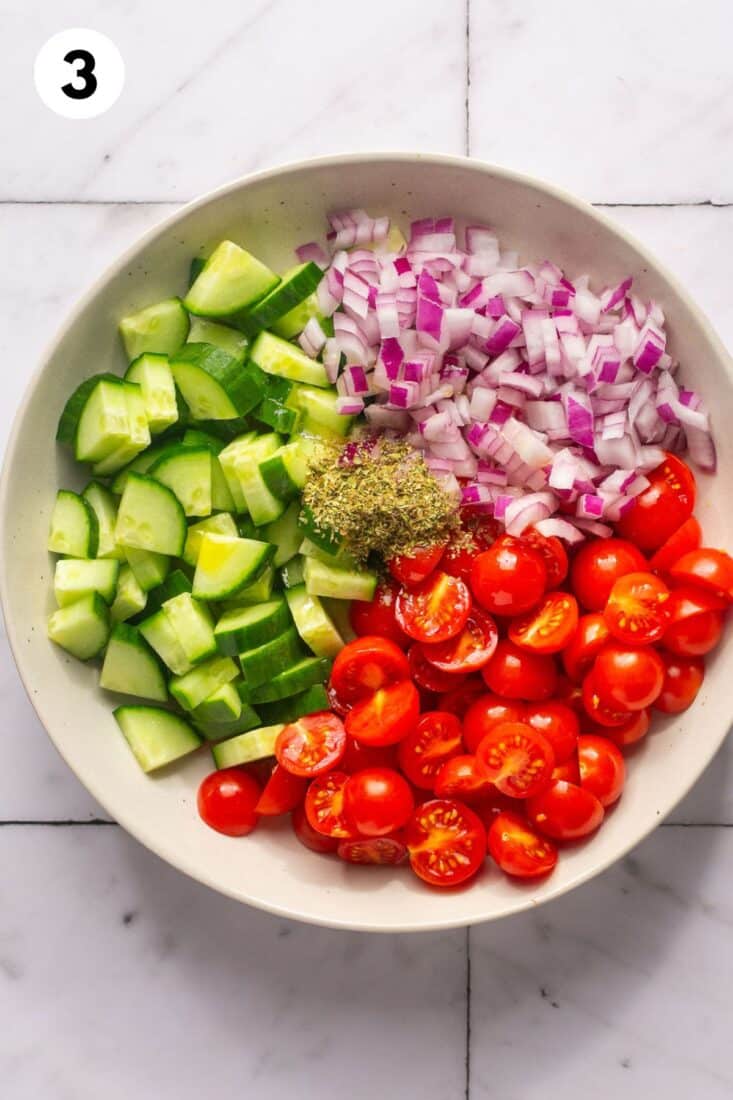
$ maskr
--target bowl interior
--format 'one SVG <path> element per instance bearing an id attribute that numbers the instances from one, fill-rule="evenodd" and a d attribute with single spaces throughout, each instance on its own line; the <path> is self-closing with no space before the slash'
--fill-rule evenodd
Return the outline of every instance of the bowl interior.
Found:
<path id="1" fill-rule="evenodd" d="M 242 243 L 278 270 L 292 265 L 294 245 L 323 235 L 326 210 L 359 205 L 374 213 L 387 213 L 403 225 L 419 216 L 455 214 L 460 223 L 485 222 L 495 227 L 504 246 L 517 248 L 524 259 L 553 258 L 572 276 L 590 270 L 596 286 L 632 272 L 639 294 L 660 299 L 667 315 L 671 346 L 692 385 L 701 390 L 713 410 L 720 461 L 716 478 L 700 478 L 698 513 L 709 541 L 733 547 L 733 515 L 729 507 L 733 469 L 733 445 L 724 425 L 733 421 L 733 389 L 728 358 L 707 322 L 674 280 L 633 240 L 592 209 L 551 188 L 514 174 L 456 158 L 387 155 L 330 158 L 269 172 L 238 182 L 187 208 L 148 235 L 99 280 L 61 332 L 29 389 L 8 449 L 3 478 L 0 580 L 10 641 L 29 696 L 60 753 L 101 804 L 143 843 L 186 873 L 237 899 L 292 917 L 330 925 L 375 930 L 417 930 L 466 924 L 510 914 L 556 896 L 603 869 L 637 842 L 669 812 L 696 779 L 725 736 L 730 713 L 724 669 L 733 644 L 730 634 L 712 662 L 695 706 L 677 719 L 654 723 L 656 730 L 634 756 L 624 797 L 593 842 L 565 852 L 554 875 L 544 884 L 520 888 L 489 867 L 469 889 L 439 895 L 402 870 L 358 870 L 301 849 L 286 827 L 262 827 L 250 840 L 232 841 L 201 825 L 195 806 L 197 781 L 212 767 L 207 750 L 153 778 L 141 774 L 111 718 L 113 700 L 97 688 L 97 670 L 72 660 L 45 639 L 45 618 L 52 608 L 52 562 L 45 549 L 50 512 L 58 486 L 82 487 L 79 471 L 54 441 L 56 422 L 67 395 L 82 378 L 102 370 L 121 371 L 125 364 L 115 327 L 120 316 L 185 288 L 190 259 L 226 236 Z"/>

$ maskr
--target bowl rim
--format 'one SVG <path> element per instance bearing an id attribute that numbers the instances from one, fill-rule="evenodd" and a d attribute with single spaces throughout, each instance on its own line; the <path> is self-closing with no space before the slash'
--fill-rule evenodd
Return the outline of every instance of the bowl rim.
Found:
<path id="1" fill-rule="evenodd" d="M 109 280 L 124 270 L 141 250 L 174 227 L 190 213 L 254 183 L 265 181 L 289 172 L 367 163 L 429 164 L 472 171 L 535 190 L 538 194 L 556 199 L 603 226 L 642 256 L 684 302 L 723 364 L 729 380 L 733 384 L 733 359 L 704 311 L 672 272 L 639 240 L 600 209 L 561 187 L 540 178 L 470 156 L 402 150 L 328 154 L 291 161 L 234 178 L 188 201 L 153 224 L 101 272 L 75 302 L 41 352 L 38 363 L 26 383 L 23 396 L 15 412 L 0 473 L 0 524 L 5 526 L 8 503 L 9 475 L 25 416 L 46 367 L 64 335 Z M 156 833 L 140 827 L 132 812 L 111 812 L 97 782 L 84 780 L 83 785 L 115 822 L 151 852 L 191 878 L 239 902 L 282 918 L 334 929 L 384 933 L 431 932 L 472 926 L 477 917 L 434 919 L 417 924 L 391 920 L 377 924 L 302 914 L 293 906 L 275 904 L 220 883 L 186 858 L 186 853 L 159 842 Z M 729 730 L 725 727 L 687 776 L 685 784 L 657 822 L 590 867 L 537 898 L 518 890 L 516 904 L 505 905 L 501 911 L 477 918 L 483 923 L 508 917 L 550 902 L 601 874 L 641 843 L 690 791 L 721 746 Z M 59 755 L 77 778 L 78 773 L 46 721 L 24 672 L 18 629 L 9 612 L 8 576 L 4 554 L 0 556 L 0 601 L 10 650 L 24 690 L 40 722 Z"/>

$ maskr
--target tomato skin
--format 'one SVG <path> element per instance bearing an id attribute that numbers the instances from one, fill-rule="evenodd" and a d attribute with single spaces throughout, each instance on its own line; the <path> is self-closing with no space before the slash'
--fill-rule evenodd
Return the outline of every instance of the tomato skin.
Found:
<path id="1" fill-rule="evenodd" d="M 388 562 L 388 568 L 391 574 L 399 583 L 409 588 L 417 586 L 427 578 L 435 569 L 441 560 L 447 545 L 443 543 L 429 547 L 416 549 L 411 555 L 397 555 Z"/>
<path id="2" fill-rule="evenodd" d="M 554 697 L 558 702 L 562 702 L 583 719 L 585 716 L 585 709 L 583 704 L 582 691 L 582 684 L 576 683 L 563 674 L 559 674 L 557 682 L 557 686 L 554 693 Z"/>
<path id="3" fill-rule="evenodd" d="M 365 768 L 378 767 L 397 768 L 397 745 L 378 746 L 364 744 L 352 738 L 347 736 L 346 749 L 339 769 L 350 774 Z"/>
<path id="4" fill-rule="evenodd" d="M 235 837 L 249 835 L 257 824 L 258 818 L 255 808 L 260 796 L 260 788 L 256 781 L 241 767 L 232 767 L 213 772 L 203 779 L 197 792 L 197 804 L 199 815 L 207 826 L 225 835 Z"/>
<path id="5" fill-rule="evenodd" d="M 420 688 L 432 692 L 442 692 L 455 689 L 465 682 L 465 675 L 442 671 L 436 667 L 427 659 L 424 646 L 420 643 L 414 642 L 408 651 L 408 660 L 411 677 Z"/>
<path id="6" fill-rule="evenodd" d="M 470 753 L 475 753 L 480 743 L 488 732 L 496 726 L 506 722 L 519 722 L 525 720 L 525 712 L 522 704 L 488 693 L 484 690 L 483 694 L 474 702 L 465 715 L 463 727 L 463 737 L 466 747 Z"/>
<path id="7" fill-rule="evenodd" d="M 276 764 L 262 792 L 255 808 L 257 814 L 267 816 L 275 816 L 292 811 L 303 801 L 307 787 L 307 780 L 292 774 L 280 764 Z"/>
<path id="8" fill-rule="evenodd" d="M 525 819 L 516 813 L 502 812 L 495 817 L 488 831 L 487 841 L 489 854 L 503 872 L 511 876 L 525 879 L 543 877 L 550 873 L 556 865 L 558 857 L 557 849 L 552 842 L 535 831 Z"/>
<path id="9" fill-rule="evenodd" d="M 397 865 L 405 861 L 408 853 L 406 845 L 400 838 L 388 836 L 346 839 L 338 842 L 337 855 L 343 860 L 349 863 L 360 865 Z"/>
<path id="10" fill-rule="evenodd" d="M 435 780 L 434 789 L 437 798 L 456 798 L 467 803 L 472 803 L 491 793 L 492 785 L 480 769 L 475 755 L 463 754 L 451 758 L 441 765 Z"/>
<path id="11" fill-rule="evenodd" d="M 700 547 L 702 539 L 702 530 L 698 521 L 694 516 L 690 516 L 666 541 L 652 556 L 649 563 L 651 569 L 665 575 L 675 563 L 685 554 Z"/>
<path id="12" fill-rule="evenodd" d="M 345 727 L 348 735 L 367 745 L 376 746 L 392 745 L 402 740 L 414 727 L 419 716 L 420 704 L 418 692 L 411 680 L 404 680 L 379 690 L 370 697 L 355 704 L 345 719 Z"/>
<path id="13" fill-rule="evenodd" d="M 459 579 L 442 572 L 436 572 L 421 584 L 409 590 L 404 588 L 399 593 L 396 603 L 396 617 L 401 628 L 414 640 L 425 643 L 441 642 L 460 634 L 470 613 L 472 602 L 468 587 Z"/>
<path id="14" fill-rule="evenodd" d="M 501 793 L 514 798 L 529 798 L 548 784 L 555 764 L 554 752 L 550 743 L 542 734 L 524 722 L 502 723 L 488 732 L 479 744 L 476 755 L 479 768 Z"/>
<path id="15" fill-rule="evenodd" d="M 717 610 L 698 614 L 668 627 L 662 642 L 668 650 L 678 656 L 703 656 L 716 647 L 720 640 L 724 626 L 723 614 Z"/>
<path id="16" fill-rule="evenodd" d="M 486 852 L 486 833 L 482 822 L 475 812 L 457 800 L 433 799 L 417 807 L 407 827 L 406 836 L 411 868 L 424 881 L 433 886 L 448 887 L 459 885 L 475 875 L 482 866 Z"/>
<path id="17" fill-rule="evenodd" d="M 305 811 L 308 822 L 313 830 L 326 836 L 339 839 L 352 837 L 356 831 L 348 816 L 345 801 L 345 788 L 349 777 L 344 772 L 330 772 L 311 781 L 306 794 L 305 803 Z"/>
<path id="18" fill-rule="evenodd" d="M 593 677 L 597 691 L 604 704 L 612 710 L 627 711 L 643 710 L 650 706 L 660 693 L 664 679 L 664 663 L 656 651 L 650 647 L 637 647 L 625 646 L 618 643 L 608 643 L 598 655 L 593 666 Z"/>
<path id="19" fill-rule="evenodd" d="M 534 610 L 513 620 L 509 628 L 509 639 L 517 645 L 532 652 L 545 654 L 558 653 L 566 647 L 575 633 L 578 623 L 578 606 L 575 597 L 566 592 L 554 591 L 545 596 Z"/>
<path id="20" fill-rule="evenodd" d="M 353 774 L 348 778 L 345 788 L 345 807 L 347 816 L 360 835 L 370 837 L 387 835 L 396 831 L 406 824 L 414 808 L 414 798 L 409 784 L 396 770 L 387 768 L 367 768 Z"/>
<path id="21" fill-rule="evenodd" d="M 605 811 L 599 799 L 590 791 L 581 786 L 561 780 L 552 783 L 533 798 L 527 801 L 527 812 L 531 823 L 544 834 L 557 840 L 571 840 L 583 837 L 596 830 L 602 822 Z"/>
<path id="22" fill-rule="evenodd" d="M 617 640 L 630 645 L 649 644 L 660 640 L 667 626 L 668 614 L 666 605 L 670 592 L 665 583 L 653 573 L 628 573 L 614 582 L 604 613 L 604 617 L 610 632 Z"/>
<path id="23" fill-rule="evenodd" d="M 647 476 L 650 481 L 648 488 L 636 498 L 633 505 L 621 518 L 617 525 L 619 534 L 647 552 L 658 550 L 692 514 L 695 501 L 695 482 L 691 470 L 675 455 L 667 454 L 664 462 Z"/>
<path id="24" fill-rule="evenodd" d="M 464 718 L 468 711 L 476 700 L 487 692 L 483 679 L 477 676 L 473 676 L 449 690 L 440 694 L 436 702 L 435 709 L 455 714 L 460 718 Z"/>
<path id="25" fill-rule="evenodd" d="M 331 673 L 330 684 L 343 704 L 354 703 L 389 685 L 409 677 L 409 665 L 404 653 L 395 643 L 380 637 L 369 635 L 348 643 L 335 658 Z"/>
<path id="26" fill-rule="evenodd" d="M 546 587 L 548 591 L 558 587 L 564 581 L 568 574 L 569 568 L 568 556 L 561 540 L 555 536 L 545 537 L 533 527 L 529 527 L 521 536 L 522 540 L 529 545 L 542 557 L 547 573 Z"/>
<path id="27" fill-rule="evenodd" d="M 578 757 L 581 787 L 595 795 L 604 808 L 614 803 L 621 795 L 625 782 L 626 771 L 623 757 L 618 747 L 607 738 L 593 735 L 581 735 L 578 744 Z"/>
<path id="28" fill-rule="evenodd" d="M 616 537 L 588 541 L 580 547 L 573 561 L 571 569 L 571 582 L 573 591 L 584 608 L 591 612 L 601 612 L 605 606 L 615 581 L 620 577 L 629 573 L 645 572 L 648 568 L 647 562 L 640 550 L 632 543 Z"/>
<path id="29" fill-rule="evenodd" d="M 596 732 L 612 741 L 620 748 L 626 748 L 636 743 L 645 737 L 649 730 L 650 722 L 650 710 L 641 710 L 631 714 L 623 725 L 608 727 L 599 726 Z"/>
<path id="30" fill-rule="evenodd" d="M 523 650 L 507 640 L 501 640 L 498 645 L 493 657 L 482 670 L 482 675 L 491 691 L 508 699 L 521 699 L 529 701 L 539 701 L 550 698 L 553 694 L 557 683 L 557 671 L 552 657 Z"/>
<path id="31" fill-rule="evenodd" d="M 562 654 L 563 666 L 568 677 L 576 683 L 580 683 L 592 665 L 595 658 L 609 638 L 610 634 L 604 616 L 599 613 L 590 613 L 579 618 L 576 630 Z"/>
<path id="32" fill-rule="evenodd" d="M 584 709 L 589 718 L 600 726 L 609 727 L 621 727 L 629 720 L 629 712 L 616 707 L 607 705 L 598 689 L 593 670 L 591 670 L 584 679 L 582 688 Z"/>
<path id="33" fill-rule="evenodd" d="M 349 615 L 351 626 L 357 636 L 376 636 L 388 639 L 402 648 L 408 648 L 409 639 L 397 622 L 395 615 L 395 606 L 398 589 L 398 584 L 390 579 L 379 584 L 372 601 L 351 601 Z"/>
<path id="34" fill-rule="evenodd" d="M 525 705 L 523 721 L 543 735 L 553 748 L 556 764 L 560 764 L 569 759 L 575 752 L 580 729 L 580 723 L 577 715 L 566 703 L 553 699 L 546 702 Z"/>
<path id="35" fill-rule="evenodd" d="M 733 600 L 733 559 L 727 552 L 711 548 L 701 548 L 684 554 L 670 569 L 670 576 L 677 582 L 698 586 L 724 599 L 729 605 Z"/>
<path id="36" fill-rule="evenodd" d="M 488 519 L 481 522 L 464 524 L 458 546 L 455 541 L 449 543 L 440 563 L 443 571 L 462 580 L 469 585 L 473 561 L 478 554 L 492 545 L 501 532 L 501 525 L 492 519 Z"/>
<path id="37" fill-rule="evenodd" d="M 427 661 L 440 671 L 452 674 L 465 674 L 480 670 L 492 657 L 498 642 L 498 630 L 495 622 L 489 615 L 474 607 L 471 610 L 461 633 L 446 641 L 425 645 L 422 652 Z"/>
<path id="38" fill-rule="evenodd" d="M 293 831 L 299 842 L 312 851 L 322 854 L 336 853 L 339 843 L 338 838 L 325 836 L 314 829 L 308 820 L 304 806 L 300 805 L 293 810 L 291 817 Z"/>
<path id="39" fill-rule="evenodd" d="M 471 588 L 476 599 L 483 608 L 493 614 L 504 616 L 515 616 L 530 610 L 541 598 L 547 585 L 547 570 L 541 555 L 529 545 L 517 539 L 500 538 L 492 547 L 475 558 L 471 573 Z"/>
<path id="40" fill-rule="evenodd" d="M 579 785 L 580 783 L 580 772 L 577 751 L 572 756 L 561 764 L 556 764 L 551 776 L 551 782 L 561 780 Z"/>
<path id="41" fill-rule="evenodd" d="M 398 757 L 400 768 L 409 781 L 421 789 L 432 790 L 438 772 L 441 766 L 446 760 L 463 752 L 463 746 L 461 724 L 456 716 L 447 712 L 434 711 L 422 713 L 415 727 L 400 744 L 398 750 Z"/>
<path id="42" fill-rule="evenodd" d="M 661 654 L 666 668 L 662 690 L 654 704 L 655 709 L 667 714 L 677 714 L 688 708 L 694 701 L 704 679 L 704 662 L 699 658 L 678 657 L 671 654 Z"/>
<path id="43" fill-rule="evenodd" d="M 342 760 L 346 746 L 346 735 L 344 725 L 338 716 L 329 711 L 322 711 L 301 718 L 285 726 L 277 737 L 275 751 L 278 764 L 295 776 L 310 778 L 334 769 Z"/>

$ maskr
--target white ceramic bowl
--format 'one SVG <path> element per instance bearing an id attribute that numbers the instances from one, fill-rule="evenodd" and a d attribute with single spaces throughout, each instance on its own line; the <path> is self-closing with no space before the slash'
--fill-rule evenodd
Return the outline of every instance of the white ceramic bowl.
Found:
<path id="1" fill-rule="evenodd" d="M 70 390 L 91 373 L 125 367 L 116 329 L 117 319 L 151 302 L 184 290 L 190 258 L 227 236 L 239 241 L 278 270 L 292 264 L 294 245 L 323 235 L 326 211 L 351 205 L 390 215 L 403 224 L 419 216 L 455 214 L 460 222 L 487 222 L 526 259 L 551 257 L 573 275 L 589 270 L 602 284 L 632 272 L 639 294 L 659 298 L 667 315 L 671 345 L 690 383 L 701 390 L 713 410 L 720 462 L 716 478 L 700 477 L 698 512 L 709 542 L 733 548 L 733 514 L 730 505 L 733 476 L 733 373 L 730 359 L 705 318 L 679 284 L 638 243 L 600 213 L 555 188 L 511 172 L 461 158 L 389 154 L 322 158 L 241 179 L 186 207 L 147 234 L 97 281 L 65 324 L 29 386 L 9 443 L 0 491 L 1 536 L 0 589 L 12 649 L 28 695 L 59 752 L 96 799 L 137 839 L 176 867 L 213 888 L 249 904 L 303 921 L 364 930 L 407 931 L 461 926 L 514 913 L 560 895 L 608 867 L 654 828 L 687 792 L 725 738 L 731 713 L 729 672 L 732 632 L 709 665 L 706 680 L 693 708 L 675 720 L 655 721 L 655 730 L 631 760 L 628 783 L 620 804 L 591 842 L 563 853 L 555 873 L 542 885 L 517 886 L 489 865 L 470 889 L 441 893 L 427 889 L 405 869 L 359 869 L 305 851 L 287 829 L 261 828 L 251 839 L 230 840 L 206 828 L 196 816 L 196 784 L 212 765 L 206 751 L 152 779 L 140 772 L 112 718 L 110 700 L 97 688 L 97 671 L 73 660 L 47 641 L 44 622 L 52 607 L 52 563 L 45 549 L 50 511 L 57 488 L 83 484 L 70 458 L 54 441 L 57 419 Z"/>

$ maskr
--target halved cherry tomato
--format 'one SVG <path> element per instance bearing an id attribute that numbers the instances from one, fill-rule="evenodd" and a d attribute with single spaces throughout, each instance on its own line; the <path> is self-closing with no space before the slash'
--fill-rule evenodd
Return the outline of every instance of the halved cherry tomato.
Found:
<path id="1" fill-rule="evenodd" d="M 608 738 L 621 748 L 629 747 L 644 738 L 648 732 L 650 724 L 650 714 L 648 710 L 641 710 L 631 714 L 624 724 L 612 727 L 597 726 L 597 732 L 601 735 Z"/>
<path id="2" fill-rule="evenodd" d="M 493 786 L 480 769 L 475 755 L 463 754 L 451 758 L 441 765 L 436 777 L 434 787 L 436 796 L 440 798 L 454 798 L 471 803 L 491 793 Z"/>
<path id="3" fill-rule="evenodd" d="M 576 784 L 561 780 L 556 780 L 527 802 L 527 811 L 530 821 L 544 834 L 558 840 L 572 840 L 585 836 L 597 829 L 604 817 L 604 809 L 598 798 L 590 791 Z"/>
<path id="4" fill-rule="evenodd" d="M 549 781 L 555 762 L 554 752 L 550 743 L 542 734 L 524 722 L 508 722 L 497 726 L 488 732 L 479 745 L 476 754 L 479 768 L 501 793 L 514 798 L 527 798 L 541 790 Z"/>
<path id="5" fill-rule="evenodd" d="M 348 817 L 360 835 L 372 837 L 387 835 L 396 831 L 406 824 L 414 808 L 414 798 L 409 784 L 396 770 L 388 768 L 367 768 L 350 775 L 345 788 L 345 804 Z"/>
<path id="6" fill-rule="evenodd" d="M 664 543 L 654 554 L 651 558 L 649 564 L 654 571 L 664 574 L 685 554 L 700 547 L 702 538 L 702 531 L 699 523 L 694 516 L 690 516 Z"/>
<path id="7" fill-rule="evenodd" d="M 561 780 L 576 784 L 580 784 L 580 773 L 577 752 L 575 752 L 570 758 L 559 764 L 556 764 L 551 776 L 551 782 Z"/>
<path id="8" fill-rule="evenodd" d="M 408 660 L 411 677 L 420 688 L 436 693 L 454 689 L 465 682 L 466 676 L 453 673 L 441 671 L 428 661 L 425 654 L 424 646 L 420 643 L 414 642 L 408 651 Z"/>
<path id="9" fill-rule="evenodd" d="M 383 638 L 369 635 L 359 638 L 347 644 L 337 655 L 332 668 L 330 683 L 342 703 L 347 704 L 357 701 L 388 685 L 407 678 L 410 674 L 406 655 L 395 643 Z"/>
<path id="10" fill-rule="evenodd" d="M 724 551 L 705 547 L 685 553 L 670 569 L 670 575 L 675 581 L 698 586 L 724 599 L 729 603 L 733 602 L 733 558 Z"/>
<path id="11" fill-rule="evenodd" d="M 555 536 L 544 536 L 533 526 L 523 532 L 521 538 L 540 554 L 546 567 L 547 574 L 546 589 L 550 590 L 558 587 L 567 578 L 569 566 L 567 554 L 561 540 Z"/>
<path id="12" fill-rule="evenodd" d="M 493 657 L 481 671 L 485 681 L 492 691 L 509 699 L 522 699 L 530 701 L 544 700 L 552 696 L 557 682 L 557 670 L 552 657 L 523 650 L 507 640 L 501 640 L 498 645 Z"/>
<path id="13" fill-rule="evenodd" d="M 358 741 L 368 745 L 379 746 L 392 745 L 403 739 L 413 728 L 419 716 L 420 702 L 417 690 L 411 681 L 404 680 L 377 691 L 369 698 L 356 703 L 345 719 L 346 732 Z"/>
<path id="14" fill-rule="evenodd" d="M 379 746 L 363 744 L 347 736 L 346 749 L 339 769 L 352 775 L 356 771 L 370 767 L 384 767 L 393 768 L 397 766 L 397 750 L 396 745 Z"/>
<path id="15" fill-rule="evenodd" d="M 571 568 L 571 581 L 573 591 L 582 605 L 589 611 L 599 612 L 603 610 L 616 579 L 629 573 L 644 572 L 649 566 L 640 550 L 633 543 L 617 538 L 602 538 L 587 542 L 578 550 Z"/>
<path id="16" fill-rule="evenodd" d="M 515 616 L 529 610 L 539 601 L 545 590 L 547 582 L 547 571 L 542 556 L 526 542 L 512 538 L 500 538 L 492 547 L 475 558 L 471 574 L 471 587 L 474 595 L 479 604 L 494 615 Z"/>
<path id="17" fill-rule="evenodd" d="M 578 716 L 568 705 L 555 699 L 544 702 L 532 703 L 525 706 L 522 720 L 539 732 L 548 740 L 553 749 L 556 763 L 562 763 L 575 753 L 580 727 Z"/>
<path id="18" fill-rule="evenodd" d="M 346 734 L 343 722 L 338 716 L 329 711 L 322 711 L 300 718 L 284 727 L 276 739 L 275 754 L 279 764 L 293 775 L 310 778 L 334 769 L 342 760 L 346 746 Z"/>
<path id="19" fill-rule="evenodd" d="M 477 873 L 483 863 L 486 852 L 486 833 L 480 818 L 460 801 L 436 798 L 417 807 L 407 827 L 406 837 L 411 869 L 426 882 L 434 886 L 449 887 L 459 885 Z"/>
<path id="20" fill-rule="evenodd" d="M 627 646 L 609 641 L 596 658 L 592 672 L 594 683 L 603 704 L 612 710 L 627 711 L 643 710 L 652 704 L 661 691 L 664 678 L 664 664 L 656 650 L 649 646 L 639 647 Z"/>
<path id="21" fill-rule="evenodd" d="M 623 757 L 618 747 L 607 738 L 593 735 L 581 735 L 578 744 L 578 756 L 581 787 L 596 796 L 604 808 L 618 800 L 624 787 L 626 770 Z"/>
<path id="22" fill-rule="evenodd" d="M 466 747 L 470 753 L 475 753 L 480 743 L 489 731 L 502 723 L 524 721 L 524 709 L 521 703 L 502 698 L 494 694 L 485 693 L 485 688 L 483 693 L 471 706 L 464 716 L 463 736 Z"/>
<path id="23" fill-rule="evenodd" d="M 699 658 L 687 658 L 663 653 L 662 658 L 665 665 L 665 675 L 662 690 L 654 704 L 655 709 L 668 714 L 680 713 L 689 707 L 695 699 L 704 679 L 704 662 Z"/>
<path id="24" fill-rule="evenodd" d="M 303 801 L 307 787 L 306 779 L 292 774 L 280 764 L 276 764 L 269 779 L 266 784 L 255 807 L 256 813 L 267 816 L 276 816 L 293 810 Z"/>
<path id="25" fill-rule="evenodd" d="M 723 617 L 722 612 L 726 605 L 725 600 L 703 588 L 690 585 L 685 585 L 672 590 L 667 606 L 669 621 L 662 642 L 667 649 L 680 656 L 700 656 L 710 651 L 719 641 L 723 627 Z"/>
<path id="26" fill-rule="evenodd" d="M 398 756 L 401 769 L 408 779 L 419 788 L 432 790 L 436 776 L 442 764 L 451 757 L 462 753 L 463 747 L 461 725 L 456 716 L 447 712 L 431 711 L 421 715 L 414 729 L 399 745 Z"/>
<path id="27" fill-rule="evenodd" d="M 241 767 L 232 767 L 213 772 L 204 778 L 199 787 L 197 797 L 197 806 L 200 817 L 209 827 L 228 836 L 244 836 L 252 832 L 258 821 L 256 806 L 260 796 L 260 788 L 256 781 Z"/>
<path id="28" fill-rule="evenodd" d="M 407 848 L 404 842 L 397 837 L 385 836 L 348 839 L 343 840 L 338 844 L 337 853 L 342 860 L 353 864 L 364 865 L 397 865 L 403 862 L 407 857 Z"/>
<path id="29" fill-rule="evenodd" d="M 389 571 L 396 580 L 407 587 L 415 587 L 425 580 L 434 570 L 442 558 L 447 545 L 443 543 L 431 547 L 419 548 L 409 555 L 399 555 L 392 558 L 388 564 Z"/>
<path id="30" fill-rule="evenodd" d="M 440 564 L 443 571 L 470 584 L 472 563 L 477 555 L 491 546 L 502 531 L 498 522 L 492 519 L 464 523 L 457 537 L 450 541 Z"/>
<path id="31" fill-rule="evenodd" d="M 336 771 L 316 778 L 309 785 L 305 800 L 305 811 L 309 823 L 316 832 L 335 838 L 345 838 L 355 836 L 356 829 L 348 816 L 345 800 L 345 789 L 349 777 L 344 772 Z"/>
<path id="32" fill-rule="evenodd" d="M 667 454 L 664 462 L 647 476 L 650 482 L 649 487 L 635 499 L 633 506 L 624 513 L 617 526 L 622 537 L 628 539 L 644 551 L 657 551 L 689 517 L 693 511 L 695 500 L 695 480 L 688 466 L 675 455 Z"/>
<path id="33" fill-rule="evenodd" d="M 585 717 L 585 711 L 582 696 L 582 685 L 572 681 L 563 674 L 559 674 L 557 680 L 557 685 L 554 694 L 554 698 L 563 703 L 580 716 Z"/>
<path id="34" fill-rule="evenodd" d="M 509 628 L 509 638 L 518 646 L 536 653 L 550 654 L 561 651 L 568 644 L 575 632 L 578 622 L 578 606 L 575 597 L 566 592 L 554 591 L 547 594 L 534 610 L 513 620 Z"/>
<path id="35" fill-rule="evenodd" d="M 622 726 L 629 720 L 629 712 L 607 704 L 601 696 L 592 669 L 584 679 L 582 688 L 584 709 L 591 720 L 601 726 L 607 727 Z"/>
<path id="36" fill-rule="evenodd" d="M 379 583 L 372 601 L 351 601 L 349 616 L 352 628 L 357 636 L 377 636 L 389 639 L 402 648 L 407 648 L 409 640 L 397 622 L 395 615 L 395 605 L 398 588 L 397 583 L 392 580 L 386 580 Z"/>
<path id="37" fill-rule="evenodd" d="M 436 704 L 436 709 L 456 714 L 459 718 L 463 718 L 476 700 L 486 693 L 486 687 L 482 679 L 477 676 L 472 676 L 450 689 L 440 694 Z"/>
<path id="38" fill-rule="evenodd" d="M 398 595 L 396 605 L 396 615 L 398 623 L 409 636 L 420 642 L 429 643 L 444 641 L 459 634 L 466 623 L 471 607 L 471 596 L 467 586 L 459 579 L 442 572 L 436 572 L 424 582 L 411 590 L 403 589 Z"/>
<path id="39" fill-rule="evenodd" d="M 668 588 L 660 578 L 651 573 L 640 572 L 625 575 L 614 583 L 604 613 L 606 625 L 617 640 L 630 644 L 648 644 L 659 640 L 664 633 L 668 619 L 666 604 L 670 594 Z"/>
<path id="40" fill-rule="evenodd" d="M 490 615 L 475 607 L 471 611 L 460 634 L 446 641 L 425 645 L 422 652 L 427 661 L 440 671 L 453 674 L 477 671 L 489 661 L 495 651 L 498 640 L 498 632 L 496 624 Z"/>
<path id="41" fill-rule="evenodd" d="M 521 878 L 536 878 L 549 874 L 556 865 L 558 857 L 557 849 L 553 843 L 536 832 L 525 819 L 516 813 L 502 812 L 495 817 L 489 829 L 487 841 L 489 853 L 497 864 L 506 874 Z"/>
<path id="42" fill-rule="evenodd" d="M 609 631 L 604 616 L 598 612 L 580 616 L 575 633 L 564 650 L 562 656 L 563 663 L 567 676 L 576 683 L 581 683 L 598 653 L 609 638 Z"/>
<path id="43" fill-rule="evenodd" d="M 334 853 L 337 849 L 339 844 L 338 838 L 326 836 L 315 830 L 308 820 L 304 805 L 300 805 L 294 809 L 291 818 L 293 831 L 299 842 L 312 851 L 322 854 Z"/>

